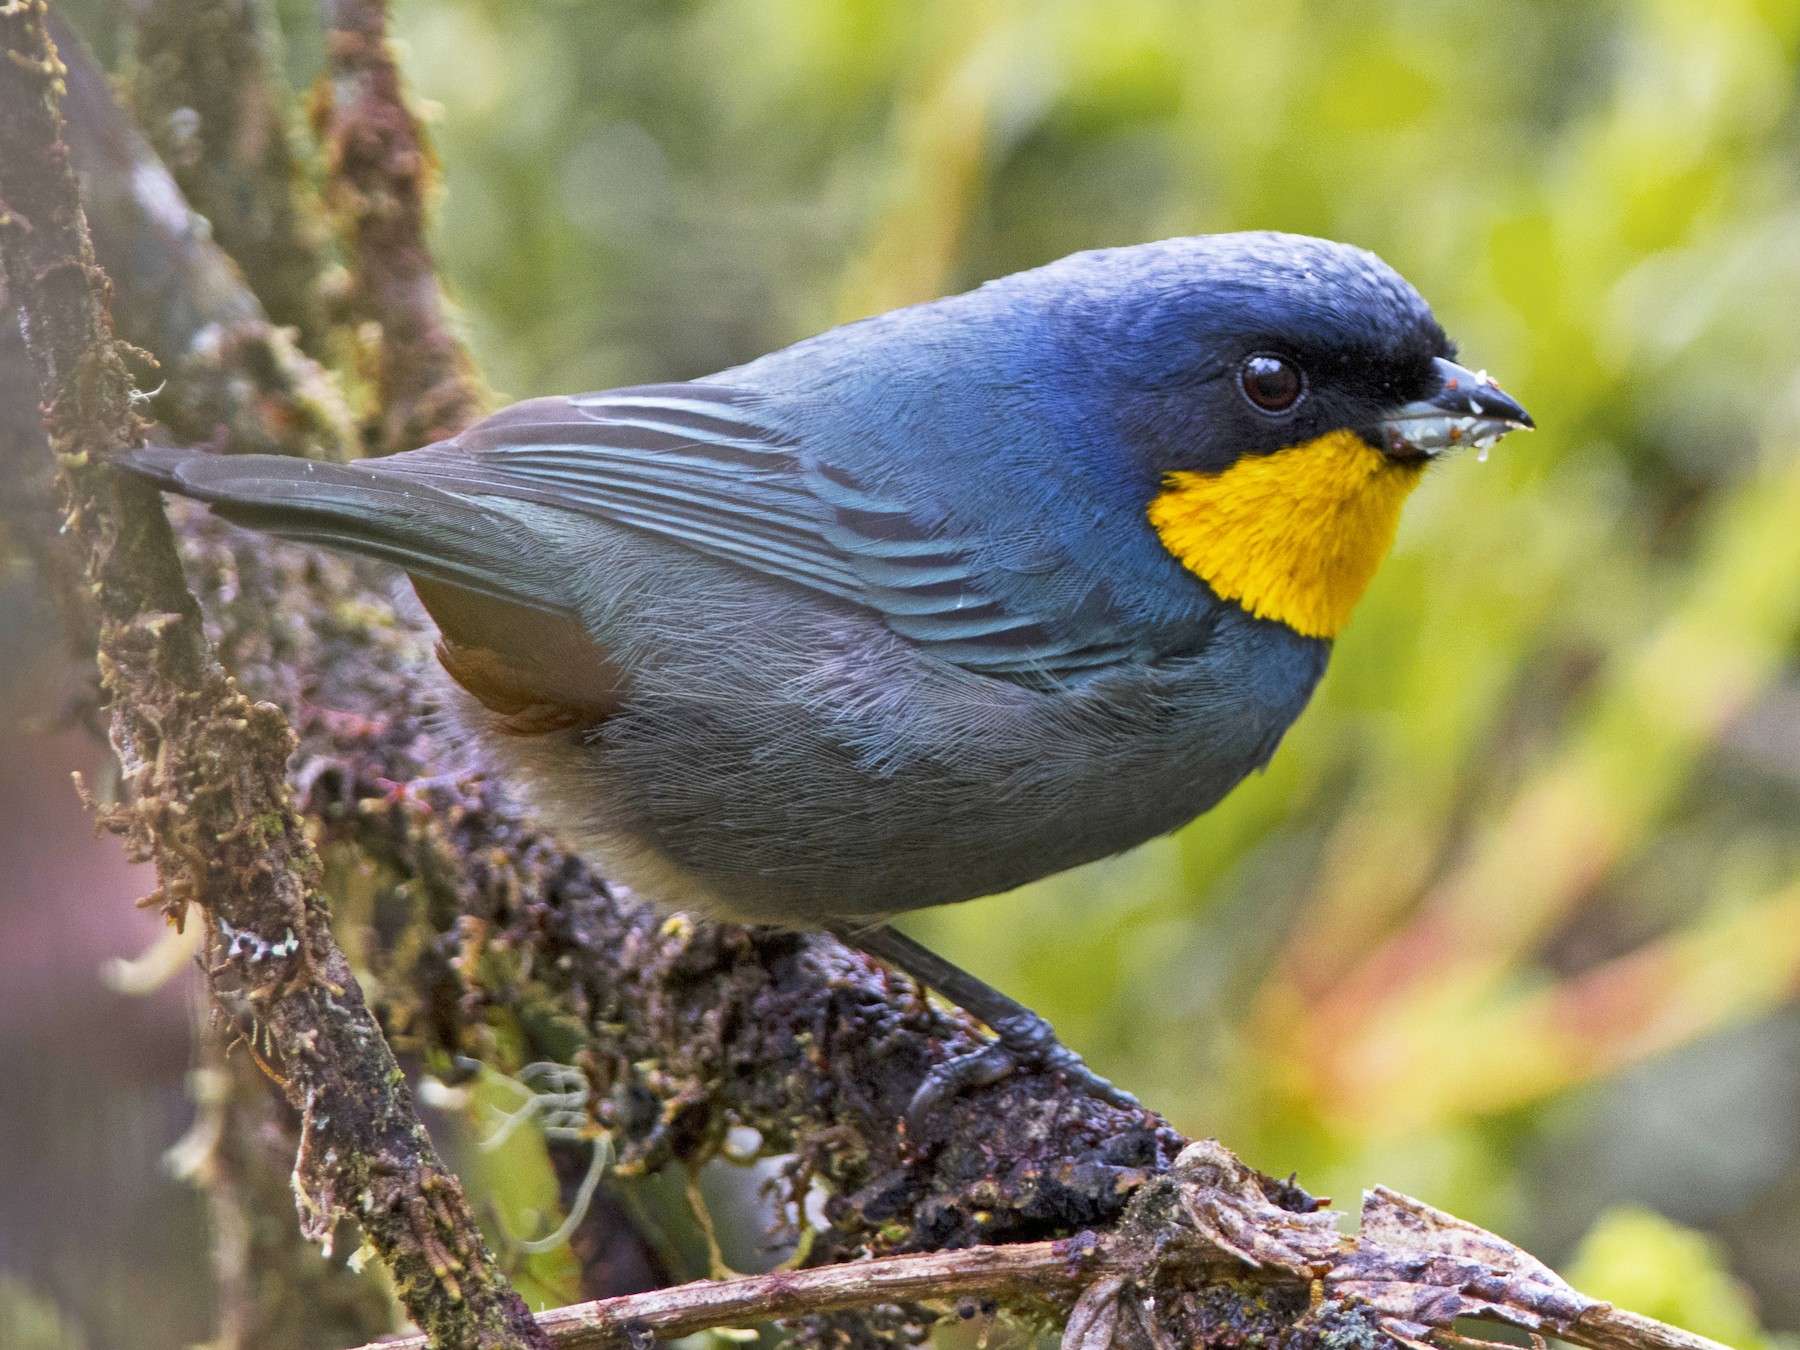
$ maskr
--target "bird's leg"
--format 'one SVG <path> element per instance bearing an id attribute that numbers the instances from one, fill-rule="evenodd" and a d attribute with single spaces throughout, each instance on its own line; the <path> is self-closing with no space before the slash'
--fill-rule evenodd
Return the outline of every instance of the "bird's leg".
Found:
<path id="1" fill-rule="evenodd" d="M 908 1125 L 915 1128 L 937 1107 L 967 1089 L 996 1082 L 1022 1065 L 1036 1065 L 1062 1074 L 1094 1096 L 1123 1107 L 1138 1108 L 1137 1099 L 1090 1070 L 1079 1056 L 1060 1042 L 1048 1020 L 888 925 L 866 927 L 842 924 L 829 929 L 840 940 L 905 973 L 986 1024 L 995 1034 L 995 1042 L 934 1067 L 919 1087 L 905 1113 Z"/>

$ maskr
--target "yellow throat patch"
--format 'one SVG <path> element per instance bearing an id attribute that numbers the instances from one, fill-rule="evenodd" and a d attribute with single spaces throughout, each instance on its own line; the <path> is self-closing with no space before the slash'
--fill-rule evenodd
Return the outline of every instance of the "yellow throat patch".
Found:
<path id="1" fill-rule="evenodd" d="M 1370 446 L 1352 431 L 1340 431 L 1266 455 L 1248 455 L 1218 473 L 1179 472 L 1168 474 L 1147 515 L 1166 549 L 1224 599 L 1237 602 L 1256 617 L 1279 620 L 1306 637 L 1336 638 L 1393 542 L 1404 501 L 1421 478 L 1426 460 L 1397 461 Z"/>

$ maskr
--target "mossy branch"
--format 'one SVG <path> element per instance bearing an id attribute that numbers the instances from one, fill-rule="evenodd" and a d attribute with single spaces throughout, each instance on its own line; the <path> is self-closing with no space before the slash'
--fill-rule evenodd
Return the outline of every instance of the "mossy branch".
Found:
<path id="1" fill-rule="evenodd" d="M 1257 1175 L 1209 1140 L 1186 1149 L 1168 1175 L 1143 1189 L 1114 1231 L 1059 1240 L 894 1257 L 720 1282 L 712 1281 L 556 1309 L 538 1319 L 559 1350 L 628 1350 L 651 1337 L 673 1338 L 712 1328 L 797 1318 L 900 1302 L 1001 1301 L 1028 1314 L 1053 1312 L 1063 1325 L 1062 1350 L 1226 1344 L 1334 1347 L 1419 1344 L 1436 1337 L 1472 1350 L 1484 1343 L 1449 1333 L 1454 1317 L 1496 1321 L 1592 1350 L 1726 1350 L 1717 1343 L 1582 1297 L 1534 1260 L 1496 1237 L 1406 1198 L 1379 1190 L 1366 1197 L 1359 1237 L 1340 1236 L 1329 1213 L 1296 1214 L 1269 1203 Z M 423 1341 L 384 1342 L 388 1350 L 423 1350 Z"/>
<path id="2" fill-rule="evenodd" d="M 67 510 L 98 612 L 98 652 L 111 711 L 111 739 L 123 767 L 130 800 L 101 814 L 137 857 L 155 862 L 165 911 L 178 924 L 197 907 L 209 981 L 222 1008 L 248 1008 L 247 1043 L 302 1113 L 302 1141 L 295 1176 L 303 1227 L 324 1237 L 350 1211 L 389 1266 L 410 1312 L 443 1346 L 540 1347 L 545 1342 L 477 1231 L 457 1180 L 442 1167 L 416 1117 L 403 1079 L 331 933 L 316 888 L 319 865 L 289 795 L 284 770 L 294 739 L 279 709 L 244 697 L 210 649 L 155 490 L 111 471 L 110 457 L 143 439 L 137 396 L 109 312 L 109 282 L 95 262 L 58 111 L 66 72 L 47 33 L 45 0 L 12 0 L 0 9 L 0 266 L 20 315 Z"/>

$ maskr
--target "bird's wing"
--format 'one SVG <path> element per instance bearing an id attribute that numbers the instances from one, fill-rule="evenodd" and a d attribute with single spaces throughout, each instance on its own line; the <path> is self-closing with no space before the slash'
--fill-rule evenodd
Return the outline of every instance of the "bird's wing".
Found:
<path id="1" fill-rule="evenodd" d="M 501 411 L 446 443 L 384 462 L 449 493 L 519 498 L 588 514 L 673 539 L 711 556 L 873 610 L 896 632 L 952 663 L 982 673 L 1026 679 L 1063 678 L 1114 663 L 1129 650 L 1115 635 L 1068 617 L 1027 613 L 986 585 L 977 555 L 988 541 L 928 525 L 914 504 L 872 491 L 759 416 L 758 396 L 717 384 L 650 385 L 574 397 L 530 400 Z"/>

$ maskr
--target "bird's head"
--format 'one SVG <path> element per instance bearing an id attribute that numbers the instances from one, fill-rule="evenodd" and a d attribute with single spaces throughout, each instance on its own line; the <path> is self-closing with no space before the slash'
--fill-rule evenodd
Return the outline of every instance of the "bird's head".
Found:
<path id="1" fill-rule="evenodd" d="M 1429 463 L 1453 447 L 1484 448 L 1510 430 L 1533 426 L 1528 413 L 1484 375 L 1456 363 L 1454 347 L 1416 289 L 1373 254 L 1347 245 L 1286 234 L 1250 233 L 1196 237 L 1074 256 L 1046 269 L 1038 300 L 1050 309 L 1061 379 L 1095 438 L 1129 457 L 1127 475 L 1146 484 L 1144 511 L 1162 545 L 1222 597 L 1313 637 L 1336 637 L 1394 538 L 1401 506 Z"/>

